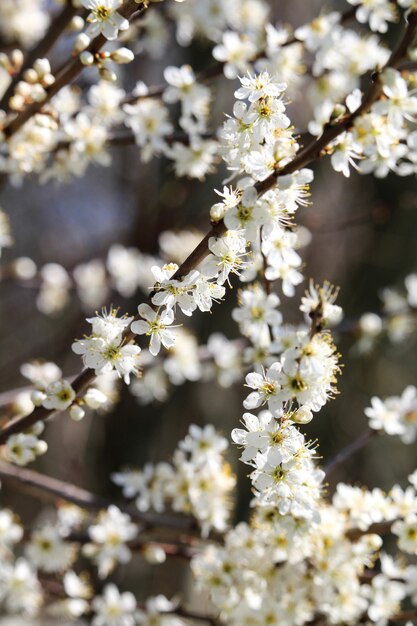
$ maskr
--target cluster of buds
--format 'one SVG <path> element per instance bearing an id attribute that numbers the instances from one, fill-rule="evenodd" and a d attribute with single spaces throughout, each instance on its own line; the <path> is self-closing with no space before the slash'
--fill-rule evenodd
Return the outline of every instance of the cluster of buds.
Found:
<path id="1" fill-rule="evenodd" d="M 27 69 L 23 75 L 23 80 L 19 81 L 16 86 L 14 95 L 10 99 L 9 105 L 12 110 L 21 111 L 28 105 L 34 102 L 42 102 L 46 95 L 46 89 L 56 81 L 51 71 L 50 62 L 46 59 L 37 59 L 32 68 Z"/>
<path id="2" fill-rule="evenodd" d="M 132 62 L 134 59 L 134 55 L 132 51 L 124 46 L 111 52 L 107 51 L 101 51 L 94 54 L 88 50 L 84 50 L 80 55 L 80 60 L 83 65 L 88 66 L 93 66 L 97 67 L 101 79 L 112 82 L 117 81 L 117 74 L 108 66 L 112 63 L 121 64 L 126 64 Z"/>
<path id="3" fill-rule="evenodd" d="M 8 54 L 4 53 L 0 53 L 0 66 L 11 76 L 16 75 L 20 70 L 22 66 L 24 58 L 23 53 L 20 49 L 14 49 Z"/>

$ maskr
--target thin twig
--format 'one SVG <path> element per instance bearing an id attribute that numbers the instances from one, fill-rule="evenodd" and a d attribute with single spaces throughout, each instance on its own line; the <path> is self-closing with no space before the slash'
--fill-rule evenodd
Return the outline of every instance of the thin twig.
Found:
<path id="1" fill-rule="evenodd" d="M 324 466 L 324 469 L 327 479 L 338 466 L 345 462 L 358 451 L 364 447 L 372 438 L 378 434 L 378 431 L 372 429 L 368 429 L 360 434 L 357 438 L 348 444 L 332 459 Z"/>
<path id="2" fill-rule="evenodd" d="M 18 485 L 23 485 L 40 493 L 48 494 L 55 499 L 61 499 L 89 510 L 99 510 L 107 508 L 114 503 L 122 512 L 129 514 L 133 521 L 139 525 L 142 530 L 151 530 L 155 528 L 167 528 L 190 532 L 196 528 L 194 520 L 188 517 L 147 513 L 142 513 L 133 507 L 127 506 L 123 503 L 116 503 L 105 498 L 92 493 L 84 489 L 65 482 L 52 477 L 46 476 L 34 471 L 17 467 L 0 461 L 0 478 L 6 482 L 8 481 Z"/>

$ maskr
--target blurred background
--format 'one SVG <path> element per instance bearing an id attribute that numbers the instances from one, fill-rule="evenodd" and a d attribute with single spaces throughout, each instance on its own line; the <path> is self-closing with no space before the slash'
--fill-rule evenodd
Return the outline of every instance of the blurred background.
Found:
<path id="1" fill-rule="evenodd" d="M 82 262 L 105 257 L 112 244 L 138 247 L 143 252 L 157 255 L 160 232 L 193 227 L 204 234 L 208 228 L 208 210 L 217 197 L 212 189 L 221 189 L 226 169 L 221 165 L 217 174 L 209 175 L 204 182 L 175 178 L 170 164 L 161 159 L 142 164 L 136 146 L 113 147 L 111 167 L 91 166 L 84 178 L 60 185 L 28 180 L 18 189 L 2 181 L 0 204 L 10 220 L 15 246 L 4 251 L 0 263 L 8 265 L 15 257 L 28 256 L 38 265 L 55 262 L 70 270 Z M 401 286 L 406 275 L 417 270 L 417 200 L 415 179 L 391 177 L 381 180 L 352 173 L 350 180 L 334 172 L 326 159 L 314 166 L 315 178 L 311 190 L 311 205 L 298 211 L 297 221 L 311 231 L 311 243 L 302 250 L 306 279 L 291 302 L 283 296 L 281 309 L 287 322 L 302 321 L 297 306 L 310 277 L 319 282 L 327 279 L 340 287 L 340 304 L 344 307 L 347 329 L 363 312 L 381 310 L 380 290 L 387 286 Z M 188 382 L 172 389 L 168 402 L 141 406 L 122 384 L 120 403 L 109 413 L 88 415 L 81 423 L 72 422 L 67 415 L 59 415 L 47 428 L 48 453 L 34 464 L 33 468 L 108 496 L 119 495 L 108 476 L 125 465 L 139 467 L 148 461 L 168 460 L 179 439 L 184 436 L 190 423 L 212 423 L 227 436 L 240 420 L 245 389 L 240 383 L 225 389 L 212 382 Z M 408 384 L 416 384 L 417 351 L 413 332 L 397 343 L 383 339 L 370 352 L 360 355 L 354 334 L 341 333 L 336 340 L 344 366 L 339 385 L 340 394 L 305 428 L 311 438 L 319 441 L 319 450 L 325 461 L 365 430 L 368 422 L 363 413 L 372 396 L 399 395 Z M 28 384 L 18 371 L 22 363 L 39 358 L 55 361 L 68 377 L 80 370 L 80 360 L 70 350 L 71 341 L 87 332 L 86 314 L 90 313 L 74 295 L 59 312 L 47 316 L 37 309 L 38 284 L 5 280 L 0 283 L 0 393 Z M 329 486 L 330 493 L 336 480 L 389 488 L 396 480 L 404 484 L 417 459 L 415 445 L 404 446 L 395 438 L 377 437 L 333 475 Z M 238 328 L 229 315 L 236 302 L 238 282 L 232 280 L 234 288 L 227 291 L 225 304 L 214 306 L 212 314 L 194 314 L 191 325 L 202 343 L 213 332 L 222 332 L 229 338 L 239 337 Z M 312 19 L 323 7 L 322 1 L 270 0 L 272 20 L 300 25 Z M 166 57 L 158 61 L 141 54 L 127 69 L 123 78 L 127 91 L 140 79 L 151 85 L 162 83 Z M 205 45 L 179 48 L 170 32 L 169 64 L 190 63 L 197 71 L 213 62 Z M 220 77 L 209 83 L 215 94 L 213 128 L 231 111 L 235 83 Z M 250 494 L 246 467 L 237 461 L 238 449 L 230 448 L 230 462 L 240 478 L 235 519 L 247 519 Z M 5 490 L 3 497 L 24 517 L 35 517 L 40 505 L 35 499 Z M 312 111 L 302 97 L 289 106 L 290 116 L 297 128 L 305 129 Z M 143 295 L 124 299 L 114 291 L 107 302 L 133 314 Z M 172 578 L 158 570 L 159 590 L 169 595 L 174 592 Z M 150 575 L 145 583 L 151 590 L 154 581 Z M 346 4 L 334 2 L 332 6 L 346 8 Z M 59 48 L 53 54 L 64 54 Z"/>

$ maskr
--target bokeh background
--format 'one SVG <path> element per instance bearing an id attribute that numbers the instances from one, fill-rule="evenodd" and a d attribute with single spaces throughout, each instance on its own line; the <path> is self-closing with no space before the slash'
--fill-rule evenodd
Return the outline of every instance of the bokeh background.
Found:
<path id="1" fill-rule="evenodd" d="M 69 269 L 82 262 L 105 257 L 112 244 L 121 243 L 151 254 L 158 252 L 158 235 L 164 230 L 194 227 L 204 233 L 208 227 L 208 210 L 216 197 L 212 189 L 220 189 L 226 171 L 222 167 L 203 182 L 175 178 L 170 164 L 161 159 L 143 164 L 135 146 L 113 147 L 111 168 L 91 167 L 85 177 L 60 186 L 27 179 L 19 189 L 2 180 L 0 204 L 9 216 L 16 245 L 3 253 L 1 263 L 6 264 L 18 256 L 30 256 L 38 266 L 54 261 Z M 415 179 L 390 177 L 380 180 L 353 172 L 349 180 L 334 172 L 326 159 L 316 165 L 310 206 L 298 210 L 298 222 L 310 229 L 312 241 L 303 251 L 306 279 L 291 302 L 282 297 L 282 309 L 287 322 L 301 319 L 296 307 L 310 277 L 320 282 L 327 279 L 340 287 L 340 299 L 347 320 L 354 320 L 365 311 L 379 311 L 381 304 L 378 294 L 384 286 L 401 285 L 406 275 L 417 270 L 417 200 Z M 147 461 L 167 460 L 190 423 L 212 423 L 227 436 L 239 422 L 245 390 L 241 384 L 225 390 L 214 383 L 187 383 L 174 389 L 167 403 L 142 406 L 121 385 L 121 401 L 111 413 L 89 415 L 79 424 L 60 414 L 48 427 L 49 452 L 32 466 L 36 469 L 110 497 L 119 495 L 109 479 L 110 473 L 126 465 L 141 467 Z M 349 332 L 336 338 L 344 366 L 339 386 L 340 394 L 308 425 L 308 434 L 320 443 L 319 451 L 326 461 L 368 426 L 362 410 L 370 404 L 370 396 L 398 395 L 408 384 L 416 384 L 417 354 L 414 335 L 395 345 L 383 339 L 369 354 L 357 354 L 355 337 Z M 48 317 L 36 309 L 37 286 L 5 281 L 0 284 L 0 392 L 27 384 L 18 371 L 21 364 L 37 357 L 55 361 L 69 377 L 80 369 L 80 361 L 70 350 L 71 340 L 86 332 L 85 312 L 75 296 L 61 312 Z M 396 481 L 405 482 L 417 459 L 416 446 L 405 446 L 394 438 L 378 437 L 334 474 L 328 488 L 331 493 L 336 479 L 388 488 Z M 212 62 L 205 46 L 179 48 L 171 31 L 172 46 L 164 59 L 157 61 L 142 55 L 125 71 L 124 82 L 127 90 L 140 79 L 149 84 L 161 84 L 166 58 L 174 65 L 189 63 L 198 71 Z M 212 314 L 195 314 L 191 323 L 203 343 L 213 331 L 221 331 L 230 338 L 238 337 L 238 329 L 229 315 L 236 302 L 237 281 L 221 306 L 215 305 Z M 272 20 L 300 25 L 312 19 L 323 7 L 323 1 L 270 0 Z M 231 110 L 235 84 L 221 77 L 210 82 L 216 95 L 212 126 Z M 230 449 L 230 460 L 240 479 L 235 519 L 246 519 L 250 494 L 246 467 L 237 462 L 238 450 Z M 5 489 L 3 497 L 26 519 L 35 518 L 42 504 L 34 497 Z M 290 115 L 296 127 L 305 130 L 311 110 L 303 97 L 290 105 Z M 158 590 L 170 595 L 175 591 L 172 576 L 158 569 Z M 126 301 L 114 292 L 110 302 L 134 314 L 141 295 Z M 147 575 L 143 590 L 145 596 L 154 587 L 154 575 Z M 66 52 L 58 47 L 54 52 L 57 59 Z M 332 6 L 346 8 L 344 3 L 333 2 Z"/>

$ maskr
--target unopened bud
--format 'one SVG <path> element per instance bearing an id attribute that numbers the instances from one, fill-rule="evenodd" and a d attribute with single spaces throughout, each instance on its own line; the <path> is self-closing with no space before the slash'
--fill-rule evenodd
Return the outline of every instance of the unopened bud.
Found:
<path id="1" fill-rule="evenodd" d="M 33 65 L 33 69 L 37 72 L 38 75 L 42 77 L 43 76 L 51 73 L 51 67 L 49 62 L 48 59 L 44 58 L 39 58 L 41 59 L 36 59 L 36 60 Z"/>
<path id="2" fill-rule="evenodd" d="M 83 419 L 85 415 L 85 411 L 84 410 L 81 406 L 77 404 L 73 404 L 70 408 L 69 411 L 70 417 L 75 421 L 79 421 Z"/>
<path id="3" fill-rule="evenodd" d="M 106 67 L 101 67 L 99 70 L 100 77 L 104 80 L 111 82 L 115 82 L 117 80 L 117 76 L 114 71 L 113 71 Z"/>
<path id="4" fill-rule="evenodd" d="M 122 64 L 131 63 L 134 59 L 134 54 L 129 48 L 123 47 L 111 52 L 110 57 L 115 63 Z"/>
<path id="5" fill-rule="evenodd" d="M 346 111 L 346 107 L 344 105 L 340 104 L 336 104 L 333 109 L 331 116 L 331 120 L 332 122 L 337 120 L 344 115 L 345 115 Z"/>
<path id="6" fill-rule="evenodd" d="M 42 455 L 46 453 L 48 449 L 48 446 L 46 442 L 42 440 L 41 440 L 37 442 L 35 449 L 35 451 L 37 455 Z"/>
<path id="7" fill-rule="evenodd" d="M 84 33 L 80 33 L 75 40 L 75 41 L 73 45 L 73 53 L 78 54 L 83 51 L 90 45 L 91 41 L 91 39 Z"/>
<path id="8" fill-rule="evenodd" d="M 42 84 L 44 87 L 48 87 L 54 83 L 55 81 L 55 77 L 51 74 L 46 74 L 46 75 L 42 77 Z"/>
<path id="9" fill-rule="evenodd" d="M 373 313 L 366 313 L 361 316 L 359 321 L 359 325 L 360 329 L 364 334 L 372 336 L 376 336 L 380 334 L 382 330 L 383 325 L 382 320 L 377 314 Z"/>
<path id="10" fill-rule="evenodd" d="M 36 406 L 41 406 L 42 402 L 46 399 L 46 394 L 39 390 L 33 390 L 31 394 L 31 399 L 32 403 Z"/>
<path id="11" fill-rule="evenodd" d="M 28 82 L 24 81 L 20 81 L 16 86 L 15 90 L 15 94 L 21 96 L 25 98 L 29 96 L 31 94 L 32 88 L 32 87 Z"/>
<path id="12" fill-rule="evenodd" d="M 296 423 L 301 424 L 305 424 L 309 423 L 312 419 L 313 418 L 313 414 L 311 410 L 307 407 L 306 406 L 302 406 L 291 416 L 291 420 Z"/>
<path id="13" fill-rule="evenodd" d="M 89 408 L 95 410 L 101 407 L 107 403 L 108 399 L 106 395 L 101 391 L 93 387 L 90 387 L 85 394 L 83 399 Z"/>
<path id="14" fill-rule="evenodd" d="M 90 66 L 94 64 L 94 56 L 91 52 L 85 51 L 80 54 L 80 61 L 83 65 L 88 66 Z"/>
<path id="15" fill-rule="evenodd" d="M 17 94 L 16 94 L 9 99 L 9 106 L 11 110 L 16 111 L 20 111 L 24 109 L 25 105 L 25 99 L 24 97 Z"/>
<path id="16" fill-rule="evenodd" d="M 153 564 L 160 564 L 166 561 L 166 554 L 162 547 L 154 544 L 150 544 L 145 546 L 142 552 L 143 556 L 148 563 Z"/>
<path id="17" fill-rule="evenodd" d="M 13 65 L 16 69 L 20 69 L 22 65 L 24 60 L 24 56 L 22 50 L 18 49 L 14 49 L 11 53 L 10 55 L 10 59 Z"/>
<path id="18" fill-rule="evenodd" d="M 46 93 L 44 89 L 40 84 L 36 84 L 35 86 L 34 84 L 31 93 L 31 97 L 33 101 L 37 102 L 41 102 L 45 99 L 46 95 Z"/>
<path id="19" fill-rule="evenodd" d="M 71 32 L 77 32 L 82 30 L 84 26 L 85 22 L 81 16 L 75 16 L 71 21 L 67 29 Z"/>
<path id="20" fill-rule="evenodd" d="M 36 273 L 37 269 L 36 265 L 33 260 L 28 257 L 19 257 L 14 261 L 13 265 L 13 269 L 16 277 L 22 280 L 28 280 L 34 277 Z"/>
<path id="21" fill-rule="evenodd" d="M 11 68 L 9 57 L 4 53 L 0 53 L 0 66 L 8 72 L 12 69 Z"/>
<path id="22" fill-rule="evenodd" d="M 211 207 L 210 212 L 210 218 L 212 222 L 219 222 L 224 216 L 226 211 L 224 205 L 221 203 L 216 203 Z"/>

